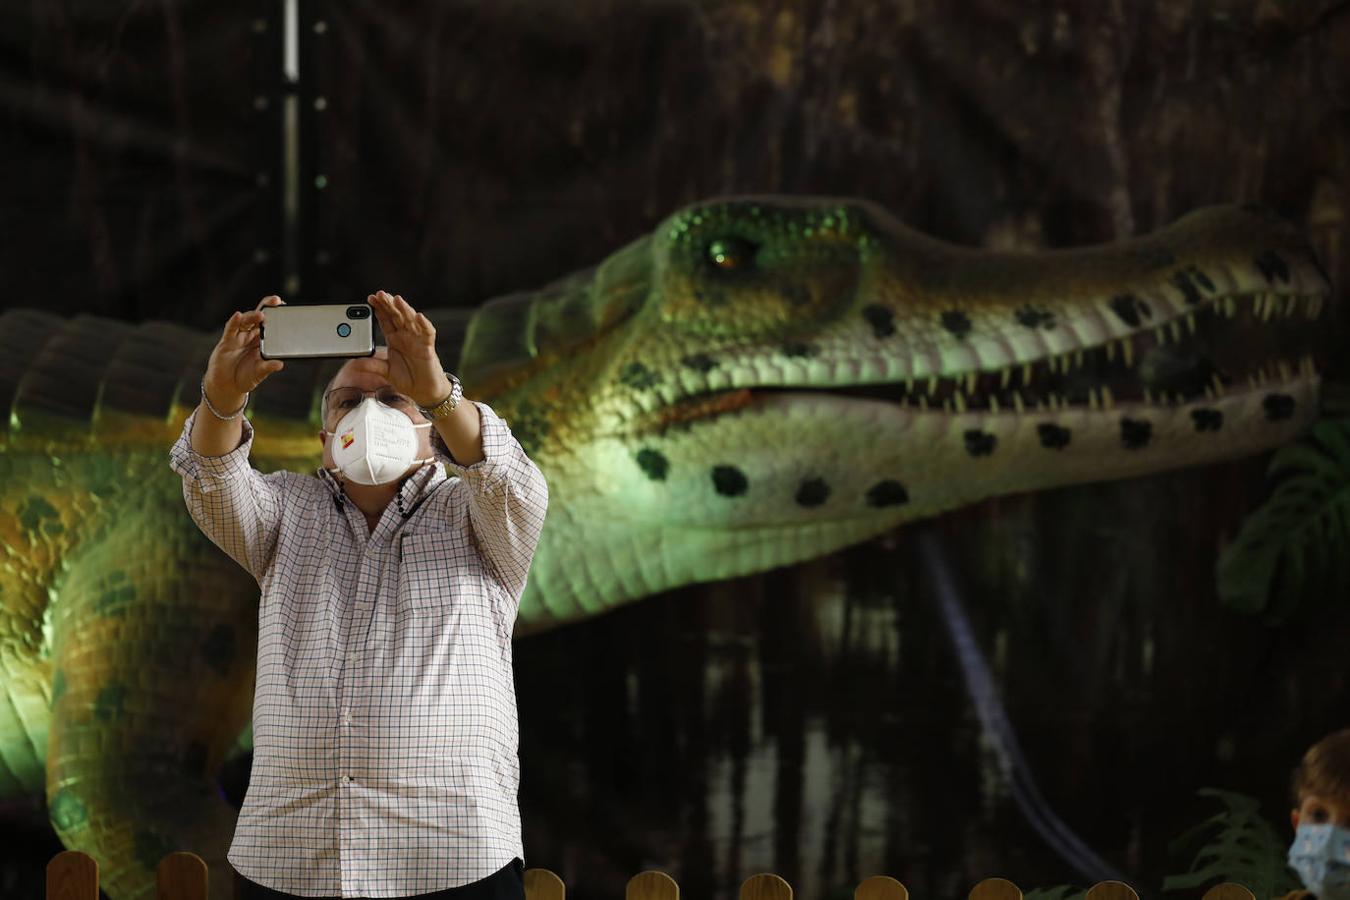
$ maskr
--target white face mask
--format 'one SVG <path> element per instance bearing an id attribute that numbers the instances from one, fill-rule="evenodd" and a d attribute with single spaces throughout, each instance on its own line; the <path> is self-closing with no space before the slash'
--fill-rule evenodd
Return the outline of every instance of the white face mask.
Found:
<path id="1" fill-rule="evenodd" d="M 434 456 L 418 460 L 418 428 L 431 428 L 431 423 L 415 424 L 403 413 L 385 406 L 372 397 L 366 397 L 360 405 L 343 416 L 333 431 L 325 432 L 331 439 L 331 452 L 335 465 L 328 470 L 363 485 L 377 485 L 392 482 L 401 477 L 413 463 L 434 462 Z"/>

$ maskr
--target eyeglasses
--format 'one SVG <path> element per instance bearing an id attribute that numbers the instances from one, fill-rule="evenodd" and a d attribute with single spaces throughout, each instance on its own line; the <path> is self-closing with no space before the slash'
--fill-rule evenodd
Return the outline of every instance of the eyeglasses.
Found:
<path id="1" fill-rule="evenodd" d="M 412 399 L 388 386 L 376 390 L 366 391 L 356 387 L 341 387 L 330 390 L 324 397 L 325 418 L 344 414 L 360 405 L 366 397 L 372 396 L 381 404 L 410 416 L 417 407 Z"/>

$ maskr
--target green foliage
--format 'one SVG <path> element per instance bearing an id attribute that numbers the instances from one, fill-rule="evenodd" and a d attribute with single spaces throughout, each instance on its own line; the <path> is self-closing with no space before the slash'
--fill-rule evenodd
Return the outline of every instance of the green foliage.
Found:
<path id="1" fill-rule="evenodd" d="M 1350 496 L 1350 418 L 1316 422 L 1309 437 L 1276 451 L 1267 473 L 1278 481 L 1268 502 L 1248 515 L 1237 538 L 1223 551 L 1216 566 L 1217 588 L 1222 602 L 1234 610 L 1250 613 L 1266 611 L 1272 618 L 1283 618 L 1304 601 L 1350 596 Z"/>
<path id="2" fill-rule="evenodd" d="M 1259 813 L 1259 803 L 1253 798 L 1237 793 L 1212 789 L 1202 789 L 1197 794 L 1218 799 L 1226 808 L 1175 839 L 1170 846 L 1172 853 L 1180 853 L 1203 841 L 1187 873 L 1166 877 L 1163 886 L 1164 891 L 1195 888 L 1212 883 L 1233 882 L 1246 886 L 1258 898 L 1278 897 L 1301 886 L 1286 864 L 1287 843 Z"/>

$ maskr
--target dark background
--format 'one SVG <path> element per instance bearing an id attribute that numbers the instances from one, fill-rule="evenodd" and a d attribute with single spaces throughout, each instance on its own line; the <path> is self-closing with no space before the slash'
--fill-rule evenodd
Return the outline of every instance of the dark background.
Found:
<path id="1" fill-rule="evenodd" d="M 216 329 L 229 313 L 275 291 L 303 301 L 347 301 L 384 286 L 421 307 L 472 306 L 594 263 L 684 204 L 716 194 L 766 192 L 865 196 L 936 238 L 998 249 L 1030 249 L 1107 241 L 1149 231 L 1207 203 L 1260 202 L 1307 231 L 1334 283 L 1334 346 L 1345 346 L 1350 168 L 1350 14 L 1340 2 L 939 2 L 684 0 L 665 2 L 301 2 L 301 80 L 284 81 L 279 3 L 43 1 L 0 6 L 0 266 L 8 305 Z M 909 529 L 818 562 L 721 585 L 686 588 L 516 644 L 527 863 L 559 871 L 575 899 L 618 897 L 627 877 L 648 866 L 670 870 L 689 896 L 729 897 L 744 877 L 766 869 L 789 877 L 802 897 L 845 897 L 860 878 L 881 871 L 901 878 L 917 896 L 958 897 L 983 876 L 1000 873 L 1027 887 L 1082 880 L 1030 831 L 997 772 L 965 693 Z M 1225 612 L 1213 594 L 1213 557 L 1263 495 L 1262 459 L 994 502 L 928 524 L 962 575 L 963 598 L 1044 795 L 1084 839 L 1147 893 L 1190 862 L 1166 843 L 1217 808 L 1193 794 L 1206 785 L 1252 793 L 1287 836 L 1287 772 L 1310 741 L 1347 722 L 1347 604 L 1335 597 L 1278 625 Z M 40 812 L 7 814 L 0 891 L 32 890 L 56 845 Z M 300 197 L 291 232 L 282 206 L 285 97 L 298 100 Z"/>

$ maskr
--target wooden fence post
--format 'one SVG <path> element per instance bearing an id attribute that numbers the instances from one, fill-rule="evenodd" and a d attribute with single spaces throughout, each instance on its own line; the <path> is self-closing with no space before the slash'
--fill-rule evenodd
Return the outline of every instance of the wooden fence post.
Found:
<path id="1" fill-rule="evenodd" d="M 625 900 L 679 900 L 679 887 L 673 878 L 666 873 L 654 870 L 648 870 L 635 875 L 628 881 L 625 892 Z"/>
<path id="2" fill-rule="evenodd" d="M 999 877 L 990 877 L 982 880 L 974 886 L 968 895 L 968 900 L 1021 900 L 1022 892 L 1012 881 Z"/>
<path id="3" fill-rule="evenodd" d="M 1089 889 L 1086 894 L 1086 900 L 1139 900 L 1137 893 L 1129 885 L 1119 881 L 1110 880 L 1100 882 Z"/>
<path id="4" fill-rule="evenodd" d="M 525 869 L 523 876 L 525 891 L 527 900 L 565 900 L 565 886 L 560 877 L 548 869 L 538 868 Z"/>
<path id="5" fill-rule="evenodd" d="M 66 850 L 58 854 L 50 860 L 46 868 L 46 900 L 99 900 L 98 864 L 92 857 L 82 852 Z"/>
<path id="6" fill-rule="evenodd" d="M 792 900 L 793 892 L 789 884 L 779 876 L 768 873 L 762 873 L 751 876 L 743 882 L 739 892 L 739 900 Z"/>
<path id="7" fill-rule="evenodd" d="M 908 892 L 906 887 L 899 881 L 889 876 L 877 875 L 868 878 L 861 882 L 855 889 L 854 900 L 908 900 Z"/>
<path id="8" fill-rule="evenodd" d="M 190 852 L 181 851 L 167 854 L 160 862 L 157 868 L 157 900 L 208 900 L 208 871 L 206 863 L 198 856 Z"/>
<path id="9" fill-rule="evenodd" d="M 1231 882 L 1225 882 L 1207 889 L 1201 900 L 1256 900 L 1252 891 L 1243 885 Z"/>

